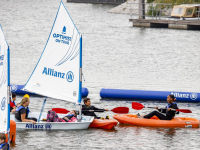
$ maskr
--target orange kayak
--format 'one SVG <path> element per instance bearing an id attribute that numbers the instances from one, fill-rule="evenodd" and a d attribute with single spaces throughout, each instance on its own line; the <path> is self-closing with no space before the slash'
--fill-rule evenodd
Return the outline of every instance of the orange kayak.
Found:
<path id="1" fill-rule="evenodd" d="M 128 124 L 130 124 L 139 126 L 143 126 L 160 127 L 173 127 L 188 128 L 186 127 L 195 128 L 199 128 L 199 124 L 200 124 L 199 120 L 194 118 L 180 117 L 175 117 L 174 119 L 170 120 L 161 120 L 154 116 L 152 118 L 148 119 L 142 118 L 138 118 L 137 115 L 129 114 L 125 114 L 127 115 L 115 115 L 112 117 L 121 123 Z"/>
<path id="2" fill-rule="evenodd" d="M 89 127 L 97 128 L 110 129 L 111 129 L 118 124 L 118 123 L 119 122 L 114 119 L 103 119 L 105 120 L 99 119 L 94 119 L 92 123 L 91 123 Z"/>

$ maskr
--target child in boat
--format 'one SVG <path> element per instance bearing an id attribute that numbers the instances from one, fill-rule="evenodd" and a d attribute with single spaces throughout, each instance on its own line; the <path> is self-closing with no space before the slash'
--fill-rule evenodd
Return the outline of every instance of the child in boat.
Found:
<path id="1" fill-rule="evenodd" d="M 96 120 L 97 119 L 100 119 L 102 117 L 97 117 L 95 113 L 93 112 L 88 111 L 91 110 L 98 110 L 98 112 L 110 111 L 107 109 L 100 109 L 93 106 L 91 106 L 90 98 L 85 98 L 84 100 L 84 104 L 86 104 L 82 106 L 82 113 L 85 115 L 90 116 L 94 116 Z M 107 117 L 106 118 L 107 120 Z"/>
<path id="2" fill-rule="evenodd" d="M 16 107 L 20 104 L 15 104 L 16 98 L 16 94 L 14 93 L 12 93 L 12 100 L 10 100 L 10 112 L 15 113 L 16 109 Z"/>
<path id="3" fill-rule="evenodd" d="M 6 135 L 4 133 L 0 133 L 0 150 L 9 150 L 9 144 L 4 142 L 7 140 L 6 139 Z"/>
<path id="4" fill-rule="evenodd" d="M 176 97 L 175 99 L 174 95 L 171 94 L 167 96 L 167 100 L 168 104 L 166 107 L 167 108 L 161 109 L 163 108 L 159 109 L 157 108 L 159 107 L 155 107 L 155 109 L 159 110 L 158 111 L 154 111 L 150 113 L 147 115 L 143 116 L 143 118 L 145 118 L 149 119 L 155 115 L 156 116 L 161 120 L 169 120 L 173 119 L 176 113 L 178 114 L 180 112 L 177 112 L 171 109 L 178 109 L 177 103 L 174 101 L 176 101 Z M 160 114 L 162 113 L 166 113 L 166 115 Z M 139 113 L 138 116 L 139 117 L 140 117 Z"/>
<path id="5" fill-rule="evenodd" d="M 78 119 L 76 118 L 77 116 L 76 110 L 71 110 L 65 117 L 61 118 L 59 118 L 55 111 L 49 110 L 47 116 L 47 122 L 74 122 Z"/>
<path id="6" fill-rule="evenodd" d="M 77 114 L 76 110 L 71 110 L 66 116 L 61 119 L 65 120 L 67 122 L 75 122 L 77 120 L 76 116 L 77 118 Z"/>
<path id="7" fill-rule="evenodd" d="M 16 109 L 15 115 L 15 119 L 22 122 L 30 122 L 34 124 L 37 122 L 37 119 L 32 117 L 33 118 L 28 118 L 29 113 L 30 111 L 29 112 L 29 107 L 28 107 L 30 103 L 30 99 L 28 94 L 24 95 L 24 96 L 21 101 L 20 104 Z"/>

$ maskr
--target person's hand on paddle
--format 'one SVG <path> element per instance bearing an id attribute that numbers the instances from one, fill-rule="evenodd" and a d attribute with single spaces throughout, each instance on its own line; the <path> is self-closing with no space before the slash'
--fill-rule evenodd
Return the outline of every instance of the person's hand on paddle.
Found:
<path id="1" fill-rule="evenodd" d="M 109 109 L 104 109 L 105 111 L 109 111 Z"/>
<path id="2" fill-rule="evenodd" d="M 156 107 L 154 108 L 158 110 L 158 107 Z"/>
<path id="3" fill-rule="evenodd" d="M 169 111 L 173 108 L 168 108 L 167 111 Z"/>

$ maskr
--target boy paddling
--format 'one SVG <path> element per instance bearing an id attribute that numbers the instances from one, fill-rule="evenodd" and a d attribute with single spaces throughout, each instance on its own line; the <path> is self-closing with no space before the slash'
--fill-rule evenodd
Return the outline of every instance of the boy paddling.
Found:
<path id="1" fill-rule="evenodd" d="M 94 116 L 95 119 L 99 119 L 102 117 L 97 117 L 97 116 L 94 112 L 96 109 L 96 111 L 100 112 L 109 111 L 108 109 L 101 109 L 94 107 L 96 106 L 91 106 L 90 98 L 85 98 L 84 100 L 84 104 L 86 104 L 82 106 L 82 113 L 85 115 L 90 116 Z M 94 111 L 88 111 L 90 110 L 94 110 Z"/>

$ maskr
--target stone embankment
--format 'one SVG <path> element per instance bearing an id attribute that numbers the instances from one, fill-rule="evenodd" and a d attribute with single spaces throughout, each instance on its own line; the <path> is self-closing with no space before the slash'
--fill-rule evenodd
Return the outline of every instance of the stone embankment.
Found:
<path id="1" fill-rule="evenodd" d="M 108 11 L 109 13 L 124 14 L 131 14 L 131 13 L 135 15 L 138 15 L 139 3 L 139 1 L 137 0 L 126 0 L 128 1 Z"/>
<path id="2" fill-rule="evenodd" d="M 139 0 L 126 0 L 128 1 L 108 11 L 110 13 L 122 14 L 137 15 L 139 14 Z M 160 11 L 160 4 L 154 3 L 146 3 L 145 1 L 145 13 L 147 16 L 147 11 L 151 11 L 152 9 L 152 4 L 155 12 L 157 7 L 158 11 Z M 162 16 L 169 16 L 172 10 L 172 8 L 171 7 L 167 8 L 167 4 L 163 4 L 161 8 Z M 158 7 L 155 6 L 157 5 Z M 164 6 L 166 7 L 163 7 Z"/>

